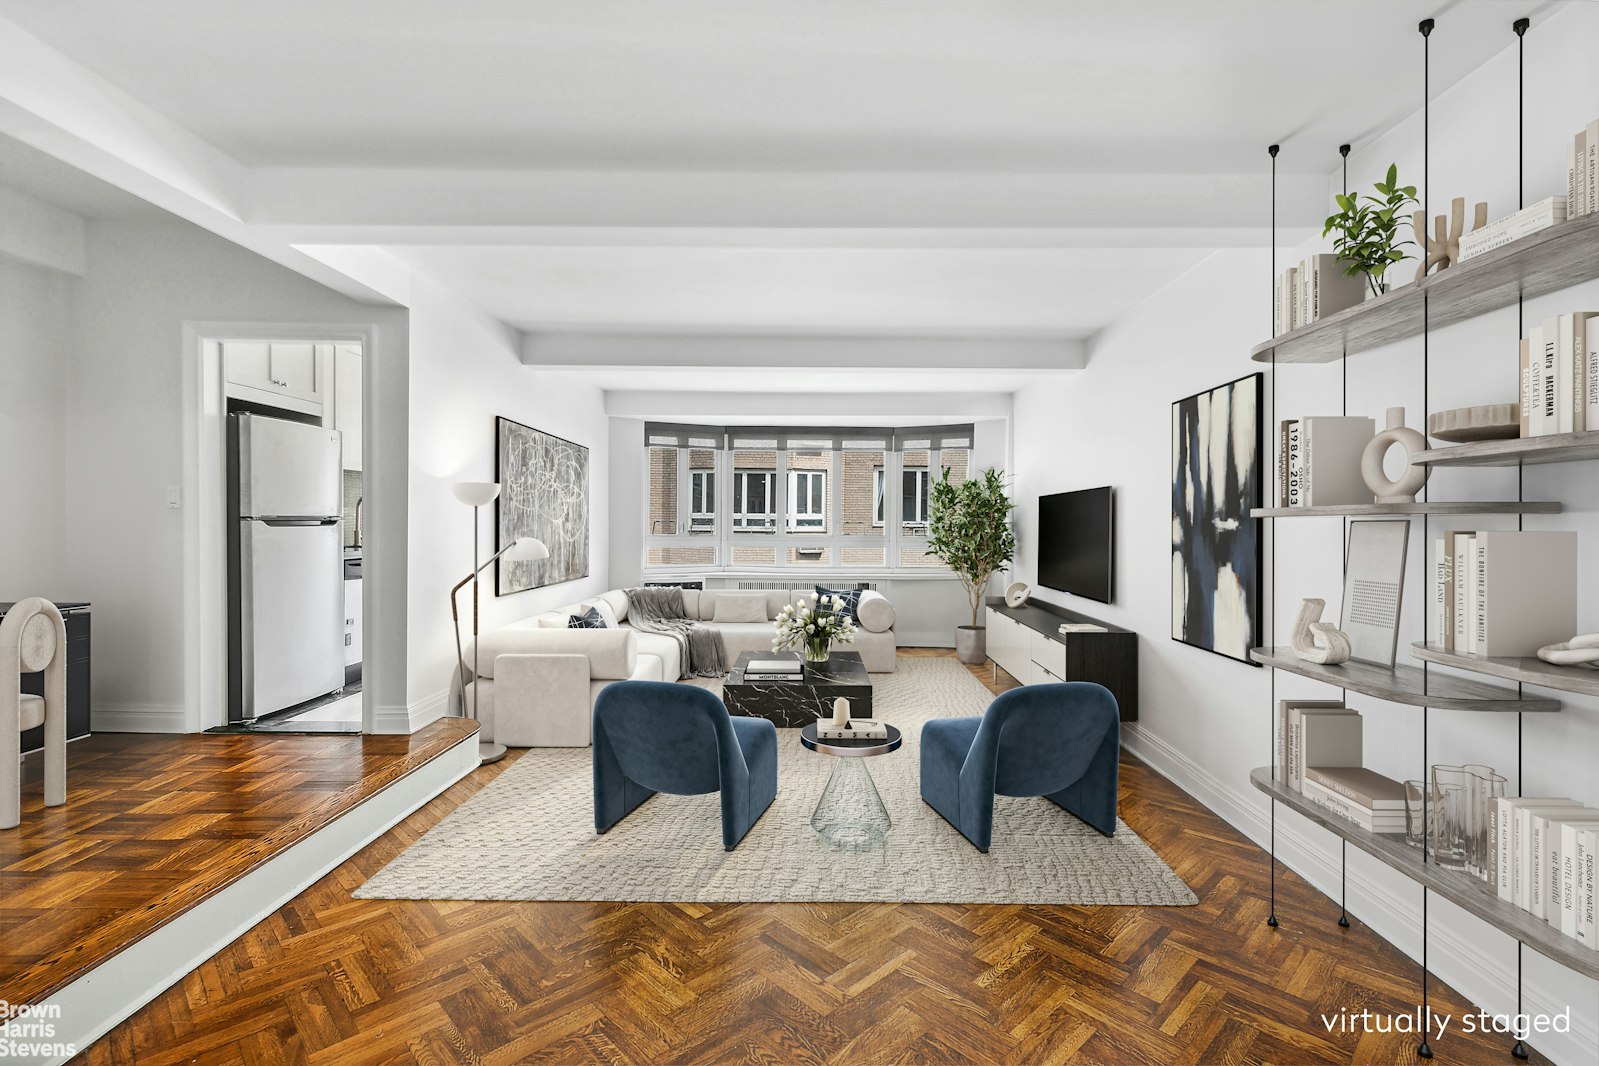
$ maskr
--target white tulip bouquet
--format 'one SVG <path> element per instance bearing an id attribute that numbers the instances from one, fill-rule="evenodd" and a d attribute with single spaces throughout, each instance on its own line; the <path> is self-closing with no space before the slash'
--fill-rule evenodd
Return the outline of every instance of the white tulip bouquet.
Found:
<path id="1" fill-rule="evenodd" d="M 852 643 L 858 628 L 847 612 L 842 598 L 830 595 L 819 597 L 813 594 L 794 604 L 784 605 L 776 619 L 776 636 L 772 645 L 774 651 L 799 648 L 807 662 L 827 662 L 831 645 Z"/>

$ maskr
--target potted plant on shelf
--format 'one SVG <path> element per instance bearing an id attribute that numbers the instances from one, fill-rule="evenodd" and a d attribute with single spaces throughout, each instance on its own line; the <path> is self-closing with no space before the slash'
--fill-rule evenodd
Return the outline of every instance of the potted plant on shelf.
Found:
<path id="1" fill-rule="evenodd" d="M 968 594 L 971 607 L 971 624 L 956 628 L 957 657 L 964 663 L 979 664 L 986 659 L 986 628 L 978 624 L 983 595 L 990 579 L 1013 559 L 1016 539 L 1008 520 L 1013 505 L 1006 492 L 1002 472 L 990 468 L 983 476 L 953 484 L 949 467 L 944 469 L 940 479 L 931 488 L 928 521 L 928 553 L 938 557 L 957 574 Z"/>
<path id="2" fill-rule="evenodd" d="M 774 651 L 799 648 L 805 662 L 822 663 L 828 661 L 832 643 L 852 643 L 858 630 L 847 612 L 842 598 L 830 595 L 819 597 L 813 594 L 795 603 L 787 604 L 780 610 L 776 619 L 776 636 L 772 645 Z"/>
<path id="3" fill-rule="evenodd" d="M 1323 234 L 1337 233 L 1333 243 L 1335 253 L 1344 264 L 1346 275 L 1364 274 L 1372 296 L 1381 296 L 1386 290 L 1385 271 L 1408 256 L 1399 249 L 1415 243 L 1410 240 L 1396 240 L 1401 223 L 1406 220 L 1405 207 L 1417 205 L 1415 186 L 1398 186 L 1397 165 L 1390 165 L 1384 180 L 1374 184 L 1377 195 L 1367 194 L 1363 197 L 1342 193 L 1334 197 L 1341 211 L 1326 218 Z"/>

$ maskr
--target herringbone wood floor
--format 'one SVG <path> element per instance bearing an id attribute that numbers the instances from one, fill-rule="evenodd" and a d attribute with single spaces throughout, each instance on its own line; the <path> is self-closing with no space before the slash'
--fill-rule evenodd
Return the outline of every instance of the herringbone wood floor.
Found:
<path id="1" fill-rule="evenodd" d="M 1130 757 L 1123 762 L 1121 814 L 1196 891 L 1199 906 L 1171 909 L 859 904 L 718 905 L 355 901 L 350 891 L 500 772 L 509 761 L 479 770 L 239 939 L 86 1052 L 89 1063 L 371 1063 L 1144 1063 L 1380 1063 L 1416 1061 L 1411 1037 L 1327 1035 L 1317 1016 L 1343 1008 L 1409 1013 L 1417 1004 L 1417 967 L 1363 925 L 1338 929 L 1335 905 L 1289 872 L 1278 875 L 1280 929 L 1267 928 L 1267 857 L 1224 822 Z M 1509 1063 L 1505 1042 L 1453 1033 L 1435 1044 L 1436 1062 Z M 1435 989 L 1433 1008 L 1458 1015 L 1469 1006 L 1449 989 Z"/>

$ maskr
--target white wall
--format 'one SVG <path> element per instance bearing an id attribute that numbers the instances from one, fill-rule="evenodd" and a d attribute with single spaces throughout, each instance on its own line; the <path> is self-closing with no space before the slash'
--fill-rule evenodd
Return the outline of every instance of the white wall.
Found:
<path id="1" fill-rule="evenodd" d="M 185 511 L 167 508 L 167 489 L 184 483 L 183 360 L 198 357 L 182 348 L 185 321 L 377 323 L 380 343 L 366 365 L 380 383 L 387 379 L 385 356 L 404 374 L 405 312 L 359 303 L 183 221 L 175 221 L 92 221 L 88 226 L 88 270 L 81 283 L 71 357 L 65 360 L 65 561 L 59 596 L 92 601 L 94 612 L 94 716 L 97 729 L 183 730 L 186 720 L 185 617 Z M 375 699 L 402 699 L 385 691 L 404 675 L 403 636 L 365 670 Z M 379 604 L 404 598 L 403 571 L 368 566 L 366 584 Z M 403 547 L 403 514 L 374 513 L 369 522 L 375 550 L 386 537 Z M 387 498 L 404 508 L 403 482 Z"/>
<path id="2" fill-rule="evenodd" d="M 1115 605 L 1082 604 L 1084 611 L 1140 632 L 1141 718 L 1127 733 L 1127 744 L 1259 842 L 1266 840 L 1268 804 L 1248 783 L 1249 770 L 1268 761 L 1271 698 L 1327 695 L 1329 689 L 1285 674 L 1276 676 L 1176 643 L 1169 639 L 1169 403 L 1254 370 L 1246 352 L 1269 333 L 1270 260 L 1264 250 L 1220 252 L 1163 289 L 1098 338 L 1082 375 L 1018 394 L 1015 418 L 1018 494 L 1024 500 L 1022 576 L 1033 574 L 1036 497 L 1044 493 L 1110 482 L 1118 487 L 1118 587 Z M 1509 308 L 1431 334 L 1431 380 L 1424 393 L 1420 338 L 1352 357 L 1345 366 L 1284 367 L 1275 382 L 1281 416 L 1339 412 L 1346 368 L 1348 412 L 1381 419 L 1386 406 L 1405 405 L 1416 427 L 1426 404 L 1436 409 L 1516 398 L 1517 310 Z M 1431 111 L 1431 207 L 1437 215 L 1455 194 L 1489 202 L 1491 218 L 1515 209 L 1515 55 L 1510 49 L 1434 101 Z M 1599 36 L 1599 8 L 1575 4 L 1533 28 L 1527 39 L 1527 203 L 1565 189 L 1565 146 L 1578 128 L 1599 113 L 1599 71 L 1588 59 L 1588 45 Z M 1563 695 L 1562 714 L 1525 717 L 1522 782 L 1526 794 L 1564 794 L 1599 806 L 1599 701 Z M 1433 971 L 1489 1010 L 1515 1008 L 1515 942 L 1435 898 L 1429 915 Z M 1341 588 L 1340 520 L 1302 518 L 1277 522 L 1277 586 L 1265 621 L 1283 642 L 1301 596 L 1322 596 L 1335 616 Z M 1576 529 L 1581 542 L 1582 631 L 1599 630 L 1599 481 L 1589 463 L 1527 468 L 1526 498 L 1560 500 L 1564 515 L 1526 518 L 1526 529 Z M 1594 1062 L 1599 994 L 1596 985 L 1526 950 L 1527 1009 L 1557 1011 L 1570 1005 L 1577 1032 L 1533 1041 L 1539 1050 L 1563 1062 Z M 1419 958 L 1421 891 L 1414 883 L 1349 849 L 1351 913 Z M 1514 717 L 1430 711 L 1428 762 L 1487 761 L 1516 781 Z M 1367 764 L 1397 779 L 1422 775 L 1422 712 L 1352 696 L 1365 715 Z M 1331 895 L 1338 889 L 1338 841 L 1291 813 L 1278 811 L 1278 854 Z M 1396 161 L 1406 182 L 1421 179 L 1420 116 L 1355 149 L 1349 183 L 1359 189 Z M 1516 528 L 1515 519 L 1485 518 L 1454 524 L 1415 521 L 1400 647 L 1422 638 L 1426 542 L 1448 528 Z M 1516 471 L 1444 470 L 1430 484 L 1433 500 L 1515 498 Z M 1599 308 L 1599 282 L 1527 302 L 1526 324 L 1561 311 Z M 1297 923 L 1329 921 L 1329 914 L 1280 913 L 1288 936 Z M 1280 269 L 1321 246 L 1314 243 L 1279 253 Z M 1436 50 L 1449 46 L 1446 16 L 1431 39 Z M 1327 145 L 1330 170 L 1337 163 L 1336 146 Z"/>
<path id="3" fill-rule="evenodd" d="M 409 669 L 407 695 L 411 729 L 448 712 L 448 694 L 457 661 L 448 600 L 451 587 L 472 570 L 471 511 L 453 498 L 450 487 L 457 480 L 493 481 L 496 463 L 496 416 L 504 416 L 590 448 L 590 575 L 585 579 L 497 598 L 492 567 L 483 574 L 481 625 L 485 630 L 606 590 L 609 543 L 608 432 L 601 391 L 576 375 L 538 371 L 520 363 L 520 335 L 428 277 L 417 272 L 410 285 L 411 351 L 408 626 Z M 494 552 L 493 507 L 483 509 L 480 536 L 482 558 Z M 470 616 L 470 592 L 463 592 L 462 608 Z"/>
<path id="4" fill-rule="evenodd" d="M 0 499 L 7 501 L 8 519 L 0 523 L 0 600 L 9 601 L 35 595 L 67 599 L 64 572 L 66 553 L 65 375 L 72 348 L 73 319 L 78 279 L 70 274 L 35 266 L 0 255 Z"/>

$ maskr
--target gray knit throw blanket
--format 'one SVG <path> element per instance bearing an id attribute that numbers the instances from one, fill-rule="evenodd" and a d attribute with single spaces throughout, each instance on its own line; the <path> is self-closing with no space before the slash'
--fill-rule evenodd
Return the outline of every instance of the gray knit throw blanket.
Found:
<path id="1" fill-rule="evenodd" d="M 639 631 L 672 636 L 680 645 L 680 661 L 686 674 L 698 677 L 721 677 L 725 672 L 723 648 L 719 634 L 713 630 L 687 618 L 681 589 L 676 587 L 643 587 L 626 589 L 629 605 L 629 621 Z"/>

